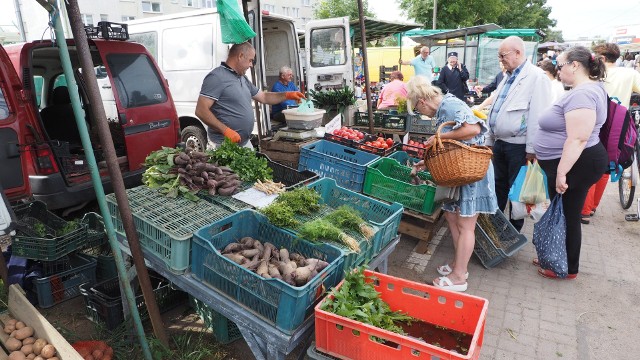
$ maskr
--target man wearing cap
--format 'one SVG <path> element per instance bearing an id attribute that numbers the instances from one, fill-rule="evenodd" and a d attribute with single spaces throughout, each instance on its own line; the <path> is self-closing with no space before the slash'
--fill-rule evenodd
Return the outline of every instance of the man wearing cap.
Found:
<path id="1" fill-rule="evenodd" d="M 244 74 L 250 68 L 254 65 L 256 51 L 249 42 L 239 44 L 234 44 L 230 49 L 226 62 L 222 62 L 220 66 L 211 71 L 204 79 L 198 99 L 195 114 L 201 121 L 207 125 L 208 149 L 215 149 L 227 138 L 241 146 L 252 148 L 249 138 L 254 128 L 254 114 L 252 106 L 252 99 L 267 104 L 274 105 L 287 100 L 299 101 L 305 97 L 300 91 L 274 92 L 263 92 L 256 88 Z"/>
<path id="2" fill-rule="evenodd" d="M 540 115 L 552 104 L 551 89 L 551 83 L 543 71 L 528 60 L 525 51 L 525 45 L 521 37 L 511 36 L 504 39 L 501 43 L 498 50 L 498 58 L 506 70 L 505 76 L 491 96 L 492 106 L 490 110 L 488 119 L 489 131 L 485 137 L 485 145 L 492 147 L 495 178 L 495 188 L 499 207 L 503 212 L 507 204 L 509 190 L 514 182 L 521 166 L 526 164 L 527 160 L 535 160 L 533 145 Z M 520 232 L 525 220 L 512 220 L 511 224 Z"/>
<path id="3" fill-rule="evenodd" d="M 420 51 L 420 54 L 413 59 L 409 61 L 404 61 L 400 58 L 399 63 L 401 65 L 410 65 L 414 67 L 415 75 L 423 76 L 427 78 L 430 83 L 434 79 L 432 74 L 435 63 L 432 56 L 430 56 L 430 50 L 428 46 L 423 46 Z"/>
<path id="4" fill-rule="evenodd" d="M 441 70 L 437 85 L 446 92 L 453 94 L 461 100 L 466 102 L 465 95 L 468 91 L 466 82 L 469 78 L 469 73 L 464 65 L 458 62 L 458 52 L 450 52 L 448 55 L 448 64 Z"/>

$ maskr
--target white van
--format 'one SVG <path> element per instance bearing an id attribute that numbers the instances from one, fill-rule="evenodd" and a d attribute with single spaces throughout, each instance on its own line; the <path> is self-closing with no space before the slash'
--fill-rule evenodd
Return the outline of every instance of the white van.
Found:
<path id="1" fill-rule="evenodd" d="M 182 140 L 195 147 L 201 148 L 206 142 L 205 126 L 195 115 L 195 108 L 202 82 L 205 76 L 227 58 L 229 45 L 223 44 L 220 38 L 219 14 L 216 9 L 207 9 L 137 20 L 128 22 L 130 36 L 130 40 L 143 44 L 155 58 L 169 84 L 180 121 Z M 278 79 L 280 66 L 286 65 L 292 68 L 296 85 L 303 91 L 306 87 L 303 75 L 298 37 L 292 18 L 253 9 L 255 2 L 249 2 L 248 22 L 257 34 L 251 41 L 257 52 L 254 74 L 247 74 L 257 87 L 267 92 Z M 270 110 L 268 105 L 256 103 L 258 123 L 257 128 L 263 137 L 269 135 L 271 128 Z M 352 70 L 350 61 L 340 65 L 333 65 L 332 70 L 341 65 L 341 74 Z M 345 21 L 347 28 L 340 29 L 348 42 L 348 21 Z M 327 19 L 329 23 L 336 23 L 336 19 Z M 350 49 L 343 53 L 350 54 Z M 323 25 L 321 20 L 317 25 Z M 347 78 L 351 81 L 352 76 Z"/>

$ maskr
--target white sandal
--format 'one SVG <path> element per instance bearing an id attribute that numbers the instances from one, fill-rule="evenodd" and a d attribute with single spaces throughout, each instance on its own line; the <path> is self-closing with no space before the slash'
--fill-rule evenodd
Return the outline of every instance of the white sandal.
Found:
<path id="1" fill-rule="evenodd" d="M 440 275 L 445 276 L 447 276 L 451 274 L 452 272 L 452 270 L 448 263 L 444 265 L 437 267 L 437 271 Z M 469 274 L 467 271 L 465 274 L 465 280 L 468 279 Z"/>
<path id="2" fill-rule="evenodd" d="M 446 276 L 443 276 L 433 281 L 433 285 L 439 288 L 458 292 L 464 292 L 467 290 L 468 284 L 466 281 L 464 284 L 453 284 L 451 280 Z"/>

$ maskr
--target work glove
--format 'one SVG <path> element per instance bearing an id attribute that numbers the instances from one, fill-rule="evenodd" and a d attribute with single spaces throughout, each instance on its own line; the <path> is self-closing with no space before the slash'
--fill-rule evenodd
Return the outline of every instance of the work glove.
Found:
<path id="1" fill-rule="evenodd" d="M 223 135 L 227 138 L 228 138 L 234 143 L 239 143 L 241 140 L 241 138 L 239 134 L 234 130 L 228 127 L 224 130 Z"/>
<path id="2" fill-rule="evenodd" d="M 288 91 L 290 92 L 285 92 L 286 99 L 289 100 L 294 100 L 298 103 L 300 103 L 304 98 L 305 100 L 305 95 L 299 91 Z"/>

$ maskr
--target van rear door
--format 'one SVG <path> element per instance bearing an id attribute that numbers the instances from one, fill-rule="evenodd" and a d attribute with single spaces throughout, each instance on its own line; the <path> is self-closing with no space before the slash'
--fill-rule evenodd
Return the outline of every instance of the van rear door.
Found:
<path id="1" fill-rule="evenodd" d="M 179 140 L 178 133 L 179 125 L 175 108 L 166 83 L 153 59 L 143 46 L 139 44 L 114 41 L 95 41 L 110 79 L 116 102 L 119 120 L 124 130 L 128 161 L 130 170 L 135 170 L 140 168 L 148 154 L 165 146 L 174 147 Z"/>
<path id="2" fill-rule="evenodd" d="M 348 17 L 336 18 L 310 21 L 306 24 L 305 33 L 305 52 L 307 64 L 307 89 L 321 90 L 341 88 L 345 86 L 353 88 L 353 73 L 349 21 Z"/>
<path id="3" fill-rule="evenodd" d="M 25 137 L 22 133 L 26 128 L 26 119 L 21 125 L 20 114 L 25 115 L 24 107 L 18 103 L 19 99 L 16 95 L 21 92 L 21 83 L 4 48 L 0 47 L 0 182 L 10 200 L 28 196 L 29 192 L 29 183 L 26 177 L 27 171 L 25 162 L 28 155 L 24 151 L 24 144 L 20 141 Z"/>

